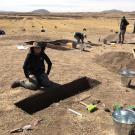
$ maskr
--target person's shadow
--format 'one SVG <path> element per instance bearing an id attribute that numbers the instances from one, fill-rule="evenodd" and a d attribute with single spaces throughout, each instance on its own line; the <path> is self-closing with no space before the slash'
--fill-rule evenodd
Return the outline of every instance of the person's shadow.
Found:
<path id="1" fill-rule="evenodd" d="M 54 83 L 53 87 L 47 88 L 42 88 L 40 92 L 34 95 L 27 98 L 16 103 L 15 104 L 15 105 L 23 110 L 29 114 L 31 114 L 36 113 L 36 112 L 48 107 L 49 106 L 53 103 L 58 102 L 61 100 L 63 100 L 70 97 L 87 90 L 91 89 L 96 86 L 102 83 L 96 80 L 85 77 L 83 77 L 63 85 L 61 85 Z"/>

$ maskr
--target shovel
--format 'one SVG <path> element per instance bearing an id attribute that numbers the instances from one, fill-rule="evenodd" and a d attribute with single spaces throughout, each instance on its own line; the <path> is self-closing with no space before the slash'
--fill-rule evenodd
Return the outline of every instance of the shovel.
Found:
<path id="1" fill-rule="evenodd" d="M 93 112 L 97 110 L 97 106 L 92 104 L 88 105 L 86 103 L 82 102 L 79 103 L 86 107 L 89 112 Z"/>

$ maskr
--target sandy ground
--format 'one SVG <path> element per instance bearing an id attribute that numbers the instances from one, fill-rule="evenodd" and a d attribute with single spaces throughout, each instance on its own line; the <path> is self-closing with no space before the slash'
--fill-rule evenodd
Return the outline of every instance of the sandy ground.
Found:
<path id="1" fill-rule="evenodd" d="M 54 20 L 41 20 L 36 18 L 32 20 L 22 19 L 24 20 L 0 20 L 0 28 L 6 30 L 7 34 L 6 36 L 0 38 L 0 107 L 0 135 L 6 135 L 10 134 L 10 130 L 19 127 L 30 124 L 39 119 L 43 119 L 43 122 L 37 126 L 31 131 L 22 134 L 37 135 L 91 135 L 115 135 L 113 125 L 112 116 L 108 113 L 103 110 L 102 104 L 97 105 L 99 109 L 95 113 L 90 113 L 82 106 L 77 102 L 81 99 L 86 96 L 90 95 L 91 97 L 84 102 L 89 103 L 93 100 L 99 100 L 112 110 L 114 105 L 118 103 L 122 105 L 135 105 L 134 97 L 135 91 L 132 89 L 126 88 L 121 85 L 120 75 L 109 70 L 97 63 L 96 64 L 95 58 L 105 53 L 110 52 L 131 52 L 134 47 L 133 45 L 109 45 L 111 46 L 104 45 L 96 47 L 87 48 L 87 52 L 81 52 L 77 49 L 67 51 L 63 51 L 51 49 L 47 48 L 46 52 L 52 61 L 53 67 L 50 75 L 50 79 L 55 82 L 60 84 L 64 84 L 74 80 L 82 76 L 86 76 L 97 80 L 101 82 L 101 84 L 94 88 L 76 95 L 64 100 L 60 101 L 59 104 L 53 104 L 47 108 L 32 115 L 27 114 L 13 104 L 37 92 L 32 91 L 21 88 L 13 89 L 10 88 L 10 84 L 17 79 L 24 79 L 24 76 L 22 68 L 23 62 L 27 54 L 27 50 L 22 50 L 24 51 L 17 50 L 16 45 L 17 44 L 25 40 L 31 40 L 33 37 L 33 35 L 44 38 L 48 37 L 52 40 L 57 39 L 69 39 L 73 40 L 73 32 L 77 31 L 81 31 L 85 26 L 87 29 L 88 40 L 93 42 L 97 42 L 99 37 L 102 38 L 111 33 L 110 30 L 118 31 L 118 20 L 114 19 L 115 20 L 101 18 L 97 19 L 90 18 L 81 20 L 76 19 Z M 84 116 L 79 117 L 69 112 L 68 108 L 74 109 L 82 114 Z M 40 32 L 42 25 L 47 30 L 44 34 Z M 128 32 L 132 32 L 132 25 L 128 27 Z M 26 28 L 26 32 L 22 32 L 22 28 Z M 57 25 L 57 29 L 53 28 Z M 35 27 L 31 28 L 33 24 Z M 23 133 L 17 133 L 20 135 Z"/>

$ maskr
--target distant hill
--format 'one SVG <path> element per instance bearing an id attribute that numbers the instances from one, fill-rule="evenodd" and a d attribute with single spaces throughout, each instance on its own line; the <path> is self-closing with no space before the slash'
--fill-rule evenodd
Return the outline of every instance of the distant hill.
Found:
<path id="1" fill-rule="evenodd" d="M 106 10 L 101 12 L 102 13 L 123 13 L 123 11 L 114 9 L 110 10 Z"/>
<path id="2" fill-rule="evenodd" d="M 48 10 L 44 9 L 40 9 L 32 11 L 32 13 L 41 14 L 49 14 L 50 12 Z"/>
<path id="3" fill-rule="evenodd" d="M 135 14 L 135 11 L 132 11 L 128 13 Z"/>
<path id="4" fill-rule="evenodd" d="M 6 11 L 0 10 L 0 13 L 15 13 L 15 11 Z"/>

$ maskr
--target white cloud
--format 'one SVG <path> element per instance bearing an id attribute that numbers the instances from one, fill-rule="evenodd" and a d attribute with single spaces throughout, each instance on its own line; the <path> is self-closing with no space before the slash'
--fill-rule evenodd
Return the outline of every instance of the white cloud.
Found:
<path id="1" fill-rule="evenodd" d="M 11 11 L 9 10 L 22 11 L 30 11 L 36 9 L 43 8 L 47 9 L 51 11 L 76 11 L 99 11 L 113 9 L 118 9 L 123 10 L 130 11 L 134 10 L 135 1 L 133 0 L 37 0 L 39 1 L 31 0 L 0 0 L 1 4 L 0 5 L 0 10 L 6 10 Z"/>

